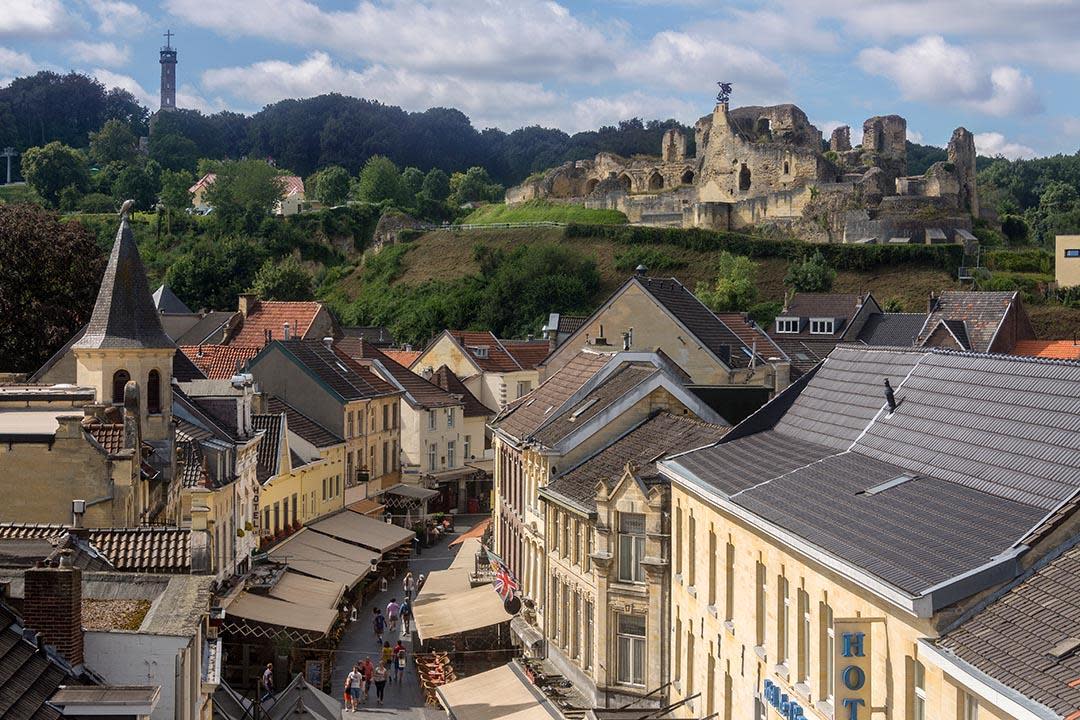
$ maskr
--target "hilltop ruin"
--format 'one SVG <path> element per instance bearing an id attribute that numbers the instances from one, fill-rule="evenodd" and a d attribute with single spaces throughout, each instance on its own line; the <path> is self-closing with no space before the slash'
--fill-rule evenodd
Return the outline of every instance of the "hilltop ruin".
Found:
<path id="1" fill-rule="evenodd" d="M 589 207 L 621 210 L 634 224 L 731 230 L 772 225 L 787 228 L 808 240 L 822 242 L 938 243 L 971 241 L 972 218 L 980 213 L 975 184 L 975 151 L 973 134 L 957 127 L 948 145 L 948 161 L 934 163 L 923 175 L 907 176 L 906 120 L 899 115 L 875 116 L 864 121 L 862 145 L 852 146 L 849 126 L 834 129 L 828 143 L 799 107 L 791 104 L 745 107 L 729 110 L 727 103 L 718 103 L 712 113 L 694 123 L 694 155 L 688 155 L 686 134 L 670 129 L 663 137 L 659 156 L 624 157 L 602 152 L 593 159 L 566 163 L 507 191 L 506 202 L 511 204 L 536 199 L 579 202 Z"/>

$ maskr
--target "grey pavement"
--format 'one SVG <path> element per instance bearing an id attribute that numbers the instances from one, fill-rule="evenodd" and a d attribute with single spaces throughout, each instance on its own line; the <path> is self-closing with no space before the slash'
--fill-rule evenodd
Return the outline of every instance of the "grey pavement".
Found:
<path id="1" fill-rule="evenodd" d="M 373 608 L 378 607 L 385 613 L 385 606 L 395 597 L 399 602 L 403 599 L 402 574 L 390 581 L 387 591 L 378 593 L 357 612 L 357 621 L 348 625 L 338 646 L 332 678 L 333 696 L 341 700 L 345 679 L 353 664 L 368 656 L 376 663 L 379 657 L 379 649 L 372 626 Z M 353 720 L 365 715 L 410 718 L 417 720 L 434 720 L 446 717 L 445 711 L 437 707 L 425 706 L 412 661 L 412 637 L 400 636 L 400 622 L 397 631 L 384 633 L 384 639 L 393 645 L 399 635 L 408 652 L 409 663 L 402 683 L 388 682 L 385 691 L 384 706 L 378 707 L 373 686 L 366 705 L 362 703 L 358 712 L 342 712 L 342 718 Z M 449 567 L 460 546 L 448 547 L 449 541 L 488 516 L 484 515 L 457 516 L 454 535 L 431 548 L 425 548 L 420 556 L 413 556 L 409 568 L 415 577 Z"/>

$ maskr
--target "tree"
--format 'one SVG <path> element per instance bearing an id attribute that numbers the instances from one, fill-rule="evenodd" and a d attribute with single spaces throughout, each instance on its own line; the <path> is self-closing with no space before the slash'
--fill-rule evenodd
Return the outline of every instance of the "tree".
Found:
<path id="1" fill-rule="evenodd" d="M 301 264 L 295 257 L 291 255 L 276 263 L 273 259 L 267 259 L 256 274 L 251 289 L 261 300 L 296 301 L 312 300 L 314 294 L 314 278 L 310 271 Z"/>
<path id="2" fill-rule="evenodd" d="M 0 368 L 8 371 L 33 372 L 89 320 L 105 265 L 105 259 L 92 234 L 79 221 L 62 222 L 57 214 L 31 204 L 0 204 L 0 255 L 4 260 L 0 265 L 0 317 L 4 318 L 5 332 L 0 333 Z"/>
<path id="3" fill-rule="evenodd" d="M 800 260 L 792 261 L 785 276 L 784 285 L 796 292 L 828 292 L 832 288 L 836 273 L 827 263 L 820 251 L 816 251 L 813 255 L 807 256 Z"/>
<path id="4" fill-rule="evenodd" d="M 434 168 L 427 173 L 422 184 L 421 191 L 426 197 L 433 201 L 441 203 L 446 201 L 450 193 L 450 187 L 449 178 L 445 172 L 438 168 Z"/>
<path id="5" fill-rule="evenodd" d="M 315 199 L 324 205 L 330 207 L 343 204 L 348 198 L 350 179 L 349 173 L 342 166 L 330 165 L 316 172 L 309 181 L 313 188 Z"/>
<path id="6" fill-rule="evenodd" d="M 105 97 L 104 117 L 108 120 L 117 120 L 123 123 L 134 134 L 138 136 L 146 136 L 149 132 L 149 123 L 150 113 L 148 109 L 140 104 L 130 91 L 119 88 L 112 88 L 107 93 Z"/>
<path id="7" fill-rule="evenodd" d="M 119 120 L 111 119 L 106 122 L 99 131 L 90 133 L 90 158 L 100 166 L 113 162 L 130 163 L 136 157 L 138 140 L 125 123 Z"/>
<path id="8" fill-rule="evenodd" d="M 401 178 L 402 194 L 405 201 L 410 204 L 414 203 L 416 197 L 421 191 L 425 178 L 424 173 L 415 167 L 407 167 L 402 171 Z"/>
<path id="9" fill-rule="evenodd" d="M 80 194 L 86 191 L 89 184 L 89 176 L 84 157 L 73 148 L 54 141 L 42 147 L 29 148 L 22 156 L 21 165 L 22 174 L 26 181 L 46 202 L 55 207 L 59 203 L 61 190 L 72 186 Z"/>
<path id="10" fill-rule="evenodd" d="M 158 196 L 161 169 L 154 161 L 150 160 L 140 164 L 129 164 L 121 170 L 112 185 L 112 196 L 118 205 L 129 199 L 135 200 L 135 209 L 148 211 L 154 208 Z"/>
<path id="11" fill-rule="evenodd" d="M 377 203 L 385 201 L 397 202 L 401 195 L 401 178 L 397 166 L 385 156 L 376 155 L 371 157 L 365 164 L 360 173 L 357 188 L 359 199 L 368 202 Z"/>
<path id="12" fill-rule="evenodd" d="M 258 228 L 260 223 L 271 214 L 275 206 L 283 198 L 283 187 L 280 181 L 280 172 L 261 159 L 222 162 L 213 182 L 206 191 L 206 198 L 220 227 L 227 230 L 243 230 L 253 234 Z"/>
<path id="13" fill-rule="evenodd" d="M 160 164 L 162 168 L 175 171 L 194 171 L 199 159 L 199 149 L 193 141 L 183 136 L 175 134 L 159 134 L 151 135 L 148 149 L 150 157 Z"/>
<path id="14" fill-rule="evenodd" d="M 449 201 L 452 205 L 459 206 L 469 202 L 481 201 L 486 202 L 498 202 L 503 199 L 504 187 L 492 181 L 485 168 L 474 166 L 464 173 L 454 173 L 449 180 L 450 194 Z"/>
<path id="15" fill-rule="evenodd" d="M 263 251 L 250 240 L 237 238 L 215 239 L 206 238 L 195 244 L 192 249 L 170 265 L 165 275 L 167 283 L 189 307 L 225 309 L 235 307 L 237 296 L 251 287 L 256 270 L 263 260 Z"/>
<path id="16" fill-rule="evenodd" d="M 700 283 L 694 292 L 700 300 L 715 311 L 745 311 L 750 309 L 757 297 L 756 275 L 757 265 L 748 257 L 735 255 L 727 251 L 722 251 L 717 263 L 717 276 L 711 287 L 706 283 Z"/>
<path id="17" fill-rule="evenodd" d="M 189 173 L 182 171 L 163 170 L 160 179 L 161 189 L 159 195 L 159 200 L 166 209 L 174 213 L 183 212 L 191 207 L 192 197 L 190 189 L 194 181 L 193 176 Z"/>

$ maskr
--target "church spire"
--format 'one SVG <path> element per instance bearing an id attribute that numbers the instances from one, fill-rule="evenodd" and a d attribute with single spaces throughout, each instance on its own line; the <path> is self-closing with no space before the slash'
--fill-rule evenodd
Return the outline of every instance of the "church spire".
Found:
<path id="1" fill-rule="evenodd" d="M 73 347 L 77 349 L 142 348 L 164 348 L 175 346 L 163 330 L 150 293 L 145 270 L 140 258 L 127 212 L 122 212 L 120 224 L 91 318 L 84 335 Z"/>

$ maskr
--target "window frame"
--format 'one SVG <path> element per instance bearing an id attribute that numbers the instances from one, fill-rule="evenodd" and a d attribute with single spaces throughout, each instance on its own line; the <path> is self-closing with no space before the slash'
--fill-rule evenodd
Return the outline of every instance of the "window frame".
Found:
<path id="1" fill-rule="evenodd" d="M 447 456 L 446 454 L 448 468 L 453 468 L 456 463 L 456 442 L 452 440 L 447 440 Z"/>
<path id="2" fill-rule="evenodd" d="M 815 335 L 830 335 L 835 334 L 835 326 L 836 328 L 835 318 L 816 317 L 812 317 L 809 324 L 810 334 Z M 818 325 L 818 329 L 814 328 Z"/>
<path id="3" fill-rule="evenodd" d="M 775 317 L 775 332 L 778 334 L 797 334 L 800 330 L 800 326 L 801 322 L 799 317 L 787 316 Z"/>
<path id="4" fill-rule="evenodd" d="M 645 555 L 646 517 L 644 513 L 627 513 L 619 512 L 617 520 L 617 551 L 619 556 L 616 565 L 617 578 L 621 582 L 636 584 L 645 584 L 645 573 L 642 564 Z M 624 530 L 624 519 L 631 522 L 631 518 L 640 518 L 641 533 Z"/>
<path id="5" fill-rule="evenodd" d="M 645 669 L 647 661 L 647 621 L 645 616 L 622 613 L 617 613 L 615 618 L 616 640 L 616 684 L 633 687 L 646 687 Z M 644 626 L 642 634 L 632 634 L 625 629 L 622 620 L 624 618 L 640 618 Z M 639 657 L 640 659 L 640 676 L 638 673 Z M 624 640 L 626 652 L 624 655 Z"/>

